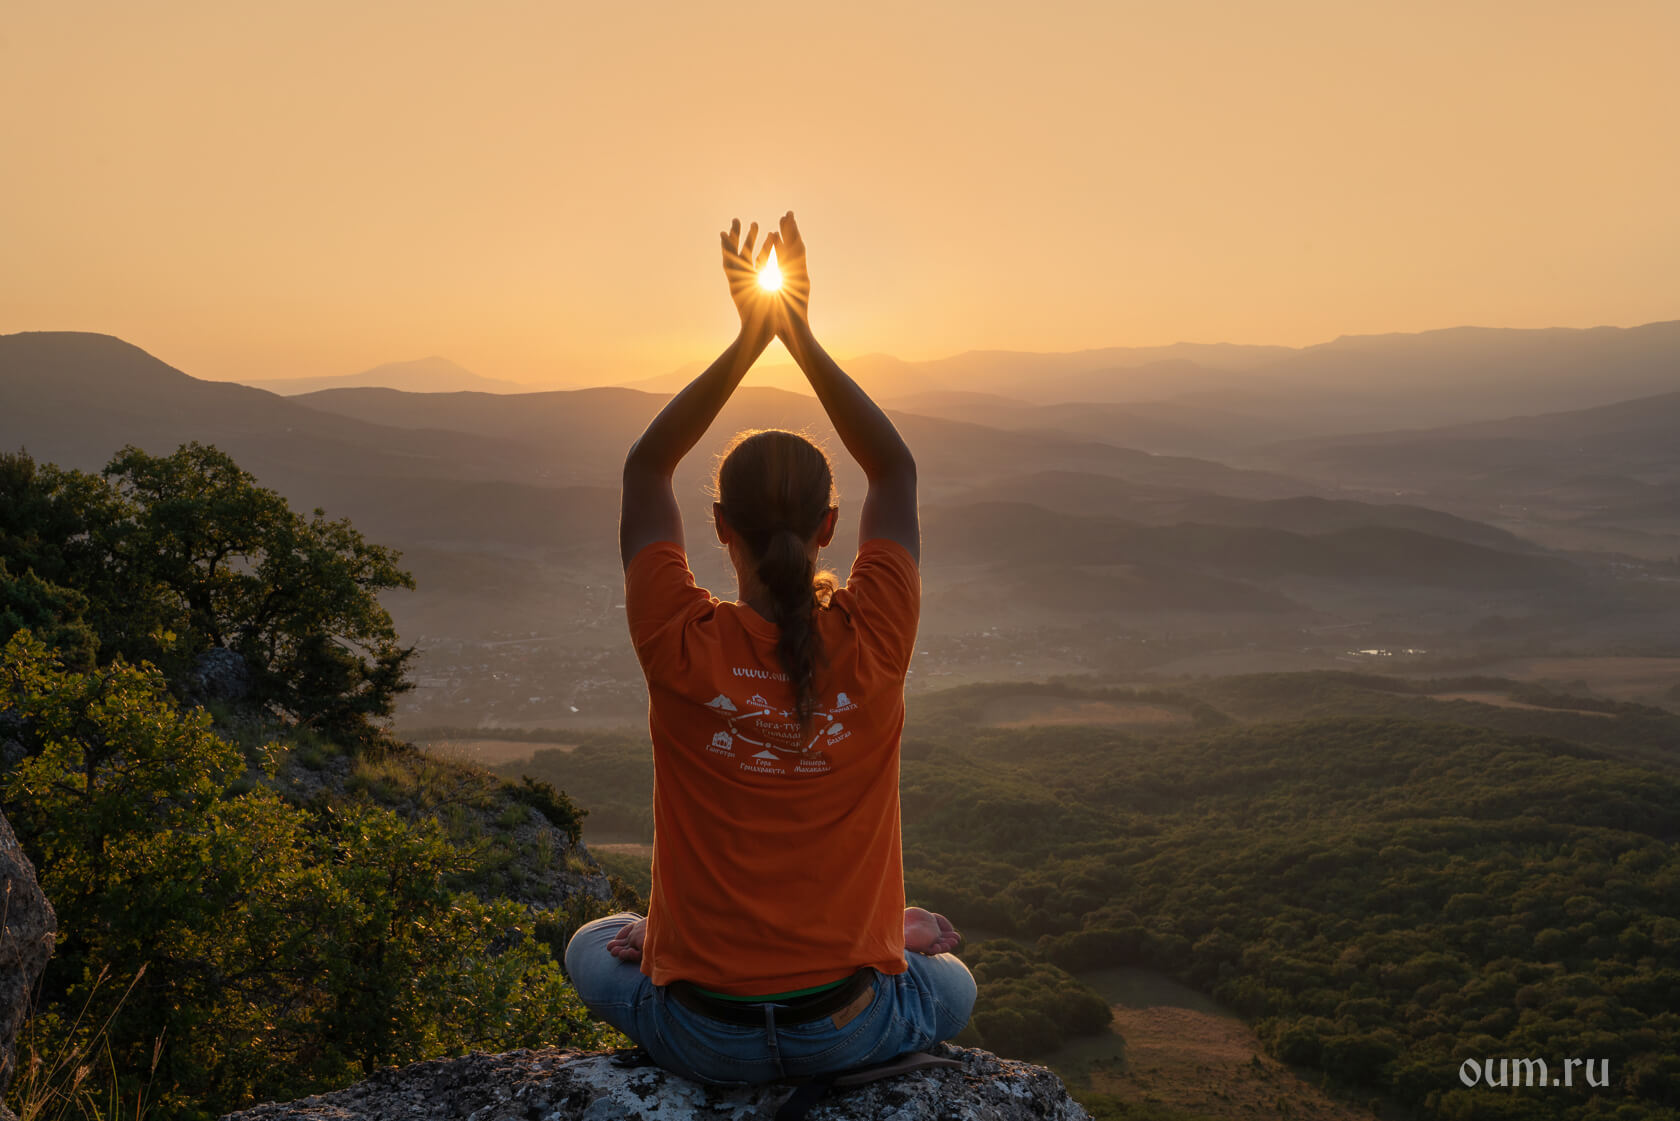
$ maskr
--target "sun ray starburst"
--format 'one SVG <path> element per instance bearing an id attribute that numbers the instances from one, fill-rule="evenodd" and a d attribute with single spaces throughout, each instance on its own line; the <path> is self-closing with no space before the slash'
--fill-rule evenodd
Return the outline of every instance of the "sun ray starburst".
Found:
<path id="1" fill-rule="evenodd" d="M 767 262 L 758 273 L 758 282 L 760 287 L 766 291 L 772 292 L 779 291 L 782 285 L 782 275 L 776 259 L 775 249 L 771 249 Z"/>

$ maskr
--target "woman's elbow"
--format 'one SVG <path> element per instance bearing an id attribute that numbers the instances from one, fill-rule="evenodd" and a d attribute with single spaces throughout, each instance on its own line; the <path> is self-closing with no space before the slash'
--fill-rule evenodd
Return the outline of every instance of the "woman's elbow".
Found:
<path id="1" fill-rule="evenodd" d="M 901 452 L 888 457 L 876 465 L 875 472 L 871 477 L 871 481 L 892 481 L 914 485 L 917 480 L 917 466 L 915 460 L 907 446 Z"/>
<path id="2" fill-rule="evenodd" d="M 660 467 L 638 439 L 630 447 L 626 454 L 623 469 L 624 478 L 645 477 L 661 473 Z"/>

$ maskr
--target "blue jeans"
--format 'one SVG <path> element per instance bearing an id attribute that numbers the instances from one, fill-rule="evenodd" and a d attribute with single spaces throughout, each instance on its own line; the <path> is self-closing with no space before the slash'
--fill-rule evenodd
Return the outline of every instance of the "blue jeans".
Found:
<path id="1" fill-rule="evenodd" d="M 929 956 L 908 951 L 906 972 L 876 975 L 872 1003 L 843 1027 L 837 1029 L 828 1017 L 785 1027 L 774 1022 L 778 1005 L 764 1005 L 765 1023 L 746 1026 L 715 1020 L 687 1008 L 641 972 L 640 965 L 613 957 L 605 946 L 620 929 L 643 916 L 625 912 L 592 921 L 577 931 L 566 947 L 565 966 L 577 993 L 592 1013 L 642 1046 L 659 1066 L 697 1082 L 723 1086 L 742 1086 L 875 1064 L 956 1036 L 968 1021 L 976 996 L 976 981 L 961 960 L 949 953 Z"/>

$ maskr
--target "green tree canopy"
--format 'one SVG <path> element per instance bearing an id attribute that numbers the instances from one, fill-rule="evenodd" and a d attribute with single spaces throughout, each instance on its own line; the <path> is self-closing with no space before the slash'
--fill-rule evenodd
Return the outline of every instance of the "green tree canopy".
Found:
<path id="1" fill-rule="evenodd" d="M 486 902 L 449 886 L 473 857 L 452 845 L 436 819 L 410 823 L 372 804 L 293 806 L 264 784 L 250 785 L 241 752 L 215 735 L 204 710 L 180 711 L 157 671 L 117 661 L 85 673 L 67 671 L 25 630 L 0 647 L 0 710 L 11 714 L 27 754 L 0 775 L 0 806 L 14 824 L 59 915 L 60 934 L 32 1031 L 57 1053 L 81 1045 L 103 1024 L 125 1101 L 148 1081 L 162 1117 L 207 1117 L 265 1098 L 284 1099 L 344 1084 L 381 1066 L 480 1049 L 596 1043 L 603 1032 L 588 1019 L 527 908 L 502 900 Z"/>
<path id="2" fill-rule="evenodd" d="M 254 701 L 336 739 L 362 744 L 375 738 L 374 722 L 391 714 L 397 696 L 410 686 L 405 675 L 413 650 L 402 646 L 378 593 L 414 585 L 394 551 L 368 542 L 344 519 L 329 519 L 319 508 L 306 518 L 215 447 L 191 443 L 164 457 L 125 447 L 98 476 L 34 463 L 26 454 L 0 456 L 0 632 L 1 639 L 26 625 L 53 641 L 87 653 L 89 644 L 102 665 L 117 657 L 157 664 L 180 691 L 201 654 L 220 647 L 241 655 L 252 675 Z"/>

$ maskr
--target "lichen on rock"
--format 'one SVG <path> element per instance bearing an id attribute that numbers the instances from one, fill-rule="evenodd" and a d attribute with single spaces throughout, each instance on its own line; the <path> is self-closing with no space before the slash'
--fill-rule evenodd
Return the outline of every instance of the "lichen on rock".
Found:
<path id="1" fill-rule="evenodd" d="M 8 1088 L 14 1071 L 15 1049 L 20 1030 L 32 1007 L 32 995 L 54 947 L 57 925 L 54 911 L 40 889 L 33 868 L 4 815 L 0 813 L 0 1096 Z M 10 1116 L 4 1105 L 0 1105 L 0 1120 Z"/>
<path id="2" fill-rule="evenodd" d="M 660 1069 L 640 1049 L 609 1052 L 553 1050 L 471 1055 L 388 1069 L 343 1090 L 283 1104 L 266 1104 L 223 1118 L 227 1121 L 688 1121 L 768 1121 L 793 1089 L 793 1082 L 734 1089 L 707 1087 Z M 1056 1075 L 1045 1068 L 1001 1058 L 986 1051 L 942 1045 L 935 1052 L 961 1061 L 961 1067 L 922 1069 L 830 1094 L 810 1111 L 811 1121 L 1090 1121 Z"/>

